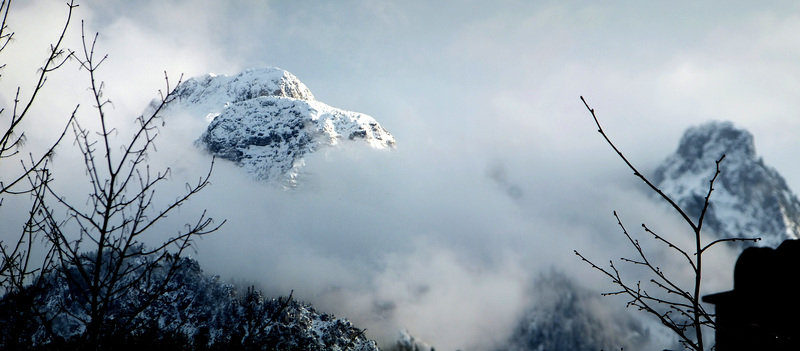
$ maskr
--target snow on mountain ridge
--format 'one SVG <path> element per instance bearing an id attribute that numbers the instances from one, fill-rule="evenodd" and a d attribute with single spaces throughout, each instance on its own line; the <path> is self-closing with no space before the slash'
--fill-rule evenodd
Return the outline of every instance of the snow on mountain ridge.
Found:
<path id="1" fill-rule="evenodd" d="M 231 104 L 244 100 L 260 96 L 281 96 L 307 100 L 315 100 L 314 96 L 306 86 L 290 72 L 274 67 L 248 69 L 234 76 L 219 75 L 211 73 L 181 81 L 174 91 L 175 99 L 163 109 L 164 114 L 170 114 L 182 111 L 197 116 L 201 116 L 206 119 L 206 123 L 210 123 L 220 112 Z M 145 110 L 145 116 L 153 112 L 160 103 L 160 99 L 154 99 Z"/>
<path id="2" fill-rule="evenodd" d="M 336 109 L 318 101 L 307 101 L 282 97 L 264 96 L 234 104 L 225 109 L 209 126 L 208 130 L 198 139 L 211 153 L 239 164 L 258 180 L 278 179 L 284 175 L 291 179 L 297 176 L 300 168 L 304 165 L 303 156 L 316 150 L 321 145 L 333 146 L 345 139 L 349 140 L 362 139 L 372 148 L 394 148 L 394 139 L 368 115 Z"/>
<path id="3" fill-rule="evenodd" d="M 688 129 L 683 136 L 677 151 L 678 154 L 685 159 L 700 159 L 705 156 L 710 157 L 717 155 L 717 158 L 724 154 L 731 157 L 735 160 L 746 159 L 755 159 L 756 155 L 753 135 L 745 130 L 736 128 L 731 122 L 725 121 L 712 121 L 712 122 Z"/>
<path id="4" fill-rule="evenodd" d="M 702 208 L 709 184 L 715 170 L 715 161 L 726 155 L 720 166 L 721 172 L 716 181 L 705 223 L 717 235 L 724 238 L 739 237 L 751 238 L 762 237 L 761 245 L 775 247 L 784 240 L 797 238 L 800 234 L 800 202 L 777 171 L 765 165 L 762 159 L 756 155 L 753 135 L 747 131 L 736 127 L 730 122 L 716 121 L 688 129 L 683 136 L 676 153 L 670 156 L 657 168 L 653 177 L 654 183 L 686 210 L 692 218 L 697 218 Z"/>
<path id="5" fill-rule="evenodd" d="M 293 187 L 300 170 L 305 164 L 305 155 L 316 151 L 321 147 L 334 146 L 345 140 L 361 142 L 374 149 L 391 149 L 395 147 L 395 138 L 373 118 L 365 114 L 338 109 L 316 100 L 308 88 L 295 76 L 284 70 L 274 67 L 246 70 L 234 76 L 216 75 L 210 74 L 189 79 L 179 85 L 175 91 L 175 99 L 165 107 L 164 113 L 187 113 L 209 123 L 205 131 L 195 143 L 218 157 L 232 161 L 245 169 L 254 179 L 262 181 L 276 181 Z"/>

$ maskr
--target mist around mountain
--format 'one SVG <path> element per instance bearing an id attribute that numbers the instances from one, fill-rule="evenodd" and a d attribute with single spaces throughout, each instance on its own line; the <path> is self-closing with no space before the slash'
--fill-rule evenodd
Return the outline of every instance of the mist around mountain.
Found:
<path id="1" fill-rule="evenodd" d="M 517 351 L 536 350 L 573 350 L 577 351 L 631 349 L 629 350 L 643 350 L 655 348 L 651 339 L 652 327 L 628 311 L 604 307 L 605 299 L 596 292 L 582 286 L 561 272 L 554 270 L 541 276 L 531 292 L 536 298 L 536 304 L 525 314 L 507 343 L 497 350 Z"/>
<path id="2" fill-rule="evenodd" d="M 178 87 L 177 98 L 166 107 L 165 116 L 187 116 L 200 131 L 194 137 L 196 151 L 217 156 L 260 184 L 279 184 L 286 188 L 303 187 L 302 176 L 308 160 L 319 160 L 319 152 L 346 144 L 363 149 L 393 150 L 397 144 L 392 136 L 371 116 L 340 110 L 317 101 L 305 85 L 284 69 L 252 69 L 233 76 L 209 75 L 186 80 Z M 281 349 L 351 349 L 376 350 L 378 344 L 358 333 L 365 328 L 372 330 L 370 323 L 355 324 L 314 309 L 309 304 L 266 296 L 254 289 L 222 283 L 226 278 L 204 276 L 197 262 L 183 257 L 185 268 L 168 295 L 135 318 L 154 334 L 142 334 L 130 342 L 191 343 L 196 346 L 267 345 Z M 726 154 L 706 222 L 709 232 L 720 237 L 762 236 L 764 246 L 797 236 L 800 206 L 780 175 L 756 155 L 752 134 L 727 122 L 714 122 L 687 130 L 675 154 L 668 157 L 654 172 L 655 183 L 696 216 L 713 172 L 715 160 Z M 515 321 L 499 333 L 494 327 L 490 335 L 476 335 L 474 331 L 463 331 L 466 346 L 480 343 L 479 349 L 513 351 L 551 349 L 587 350 L 608 349 L 647 349 L 673 345 L 658 323 L 618 305 L 619 301 L 602 297 L 600 291 L 556 267 L 534 278 L 514 314 Z M 40 346 L 80 339 L 78 289 L 48 277 L 45 289 L 34 293 L 37 304 L 52 308 L 52 327 L 35 326 L 21 331 L 23 338 Z M 413 313 L 400 310 L 425 299 L 431 287 L 423 281 L 414 287 L 413 302 L 404 304 L 402 292 L 379 301 L 366 293 L 346 302 L 350 305 L 384 303 L 398 323 Z M 441 348 L 416 334 L 428 332 L 407 324 L 408 330 L 396 329 L 396 340 L 381 343 L 386 349 L 417 350 Z M 504 172 L 492 171 L 490 176 L 514 202 L 523 198 L 523 189 Z M 14 296 L 5 296 L 0 303 L 9 316 L 16 316 Z M 21 328 L 18 319 L 8 318 L 0 322 L 0 328 Z M 307 264 L 324 272 L 336 271 L 319 259 Z M 304 200 L 314 201 L 314 187 L 295 195 Z M 281 243 L 268 242 L 260 251 L 275 253 Z M 236 182 L 249 187 L 238 191 L 256 192 L 264 189 L 254 184 Z M 348 288 L 336 285 L 324 291 L 346 294 Z M 295 253 L 288 265 L 298 264 L 307 256 Z M 362 308 L 380 316 L 360 319 L 369 321 L 384 317 L 372 307 Z M 373 226 L 369 234 L 384 235 L 382 226 Z M 264 213 L 249 213 L 241 218 L 253 220 Z M 369 201 L 382 201 L 381 194 L 370 194 Z M 254 268 L 268 274 L 271 268 L 267 265 Z M 271 227 L 257 228 L 252 232 L 279 230 Z M 387 286 L 403 289 L 402 281 Z M 255 246 L 263 243 L 245 242 L 239 245 Z M 438 330 L 458 328 L 444 324 Z M 352 249 L 354 255 L 361 254 L 360 247 Z M 124 314 L 124 300 L 117 308 Z M 289 221 L 283 225 L 305 226 Z M 348 284 L 347 278 L 334 284 Z M 482 282 L 470 276 L 469 282 Z M 255 334 L 251 326 L 260 325 Z M 271 286 L 268 279 L 260 284 Z M 528 267 L 533 272 L 541 267 Z"/>
<path id="3" fill-rule="evenodd" d="M 277 69 L 246 71 L 234 77 L 210 76 L 188 80 L 172 109 L 184 108 L 211 122 L 197 142 L 198 146 L 213 154 L 237 163 L 256 180 L 272 182 L 296 178 L 303 165 L 303 158 L 321 147 L 332 147 L 343 141 L 352 141 L 380 149 L 392 149 L 396 142 L 372 117 L 360 119 L 324 106 L 316 106 L 309 90 L 290 73 Z M 706 230 L 720 237 L 762 237 L 761 245 L 770 245 L 796 236 L 800 215 L 800 205 L 779 174 L 756 156 L 752 134 L 727 122 L 711 122 L 687 130 L 680 142 L 676 153 L 666 158 L 654 171 L 653 181 L 692 215 L 697 216 L 717 159 L 726 154 L 706 221 Z M 497 350 L 543 350 L 649 349 L 667 344 L 677 346 L 657 322 L 610 303 L 596 291 L 556 269 L 538 276 L 528 291 L 532 300 L 507 338 L 495 346 Z M 401 331 L 399 335 L 397 348 L 412 350 L 432 349 L 436 347 L 414 336 L 414 331 Z M 318 128 L 322 120 L 324 125 L 335 119 L 334 128 Z M 650 197 L 656 203 L 660 198 Z"/>

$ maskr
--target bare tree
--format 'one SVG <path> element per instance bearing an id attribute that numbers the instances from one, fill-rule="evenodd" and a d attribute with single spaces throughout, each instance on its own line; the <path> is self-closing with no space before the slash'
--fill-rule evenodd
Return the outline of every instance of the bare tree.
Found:
<path id="1" fill-rule="evenodd" d="M 14 205 L 24 204 L 25 199 L 38 198 L 46 191 L 44 184 L 50 181 L 49 162 L 59 144 L 63 140 L 76 113 L 77 107 L 62 121 L 64 127 L 48 146 L 40 150 L 25 151 L 26 134 L 24 122 L 40 121 L 44 116 L 37 116 L 32 112 L 35 106 L 40 105 L 45 92 L 45 84 L 50 76 L 66 64 L 73 51 L 63 47 L 67 31 L 72 21 L 74 10 L 79 6 L 69 0 L 66 10 L 66 18 L 57 38 L 49 47 L 42 66 L 37 70 L 31 86 L 15 86 L 8 95 L 14 97 L 12 106 L 0 106 L 0 195 L 0 210 L 3 210 L 4 198 L 12 196 L 21 201 Z M 9 349 L 30 347 L 27 332 L 39 325 L 50 327 L 44 320 L 43 315 L 33 299 L 41 284 L 42 278 L 52 266 L 54 251 L 46 245 L 40 245 L 41 221 L 34 216 L 41 208 L 42 204 L 35 200 L 29 203 L 28 215 L 18 228 L 16 223 L 3 223 L 3 229 L 13 239 L 2 241 L 10 237 L 0 238 L 0 295 L 3 295 L 4 315 L 7 321 L 17 321 L 4 326 L 0 343 Z M 0 80 L 5 69 L 20 69 L 8 66 L 7 55 L 20 52 L 13 44 L 15 34 L 8 24 L 13 15 L 11 0 L 2 0 L 0 6 Z"/>
<path id="2" fill-rule="evenodd" d="M 74 9 L 78 6 L 73 1 L 68 4 L 68 14 L 62 31 L 55 44 L 50 45 L 49 54 L 44 65 L 39 69 L 35 84 L 29 96 L 25 97 L 21 96 L 21 87 L 17 87 L 12 110 L 10 116 L 8 115 L 5 107 L 0 108 L 0 117 L 9 117 L 0 128 L 0 161 L 17 156 L 26 139 L 24 131 L 20 130 L 20 125 L 30 114 L 31 109 L 44 86 L 49 74 L 62 67 L 73 52 L 63 48 L 62 44 L 71 20 Z M 0 195 L 7 194 L 17 194 L 31 192 L 32 188 L 22 186 L 22 190 L 16 187 L 24 184 L 29 174 L 42 168 L 53 152 L 55 147 L 66 134 L 69 123 L 65 123 L 65 128 L 61 135 L 43 154 L 36 157 L 30 154 L 30 164 L 23 163 L 20 172 L 5 179 L 0 179 Z M 11 42 L 15 33 L 9 31 L 7 22 L 11 6 L 11 0 L 0 1 L 0 15 L 2 19 L 0 26 L 0 53 L 4 53 Z M 3 62 L 0 66 L 0 70 L 5 69 L 7 64 Z M 73 113 L 69 120 L 75 117 Z"/>
<path id="3" fill-rule="evenodd" d="M 721 242 L 730 241 L 756 241 L 760 239 L 732 238 L 717 239 L 705 244 L 701 235 L 704 219 L 708 209 L 715 182 L 720 172 L 720 163 L 725 159 L 723 154 L 716 162 L 716 169 L 709 181 L 709 185 L 699 217 L 695 220 L 690 217 L 686 211 L 636 169 L 610 139 L 602 128 L 594 111 L 581 95 L 581 100 L 592 116 L 600 134 L 633 173 L 638 178 L 670 205 L 691 229 L 695 245 L 690 248 L 683 248 L 642 224 L 643 231 L 685 260 L 694 277 L 693 283 L 689 287 L 682 286 L 678 279 L 667 274 L 648 258 L 648 254 L 639 242 L 628 232 L 615 210 L 614 215 L 622 232 L 636 252 L 636 258 L 619 258 L 624 262 L 638 266 L 645 267 L 652 277 L 647 284 L 627 279 L 614 264 L 613 259 L 607 269 L 596 264 L 577 251 L 574 253 L 592 267 L 609 277 L 619 290 L 602 294 L 606 296 L 613 295 L 624 295 L 631 299 L 626 307 L 634 307 L 655 316 L 664 325 L 675 333 L 684 347 L 693 350 L 705 350 L 703 328 L 715 328 L 714 316 L 700 304 L 700 292 L 703 275 L 703 254 L 711 247 Z M 654 290 L 648 291 L 647 286 Z"/>
<path id="4" fill-rule="evenodd" d="M 224 222 L 218 225 L 203 211 L 197 220 L 185 225 L 183 229 L 154 247 L 145 247 L 146 234 L 153 232 L 156 225 L 208 185 L 213 165 L 213 159 L 208 172 L 193 184 L 186 184 L 186 192 L 161 207 L 155 200 L 170 174 L 169 168 L 154 173 L 148 163 L 149 152 L 154 151 L 158 122 L 164 123 L 159 113 L 175 96 L 166 74 L 166 95 L 161 94 L 160 103 L 151 114 L 136 117 L 136 128 L 130 138 L 120 143 L 115 142 L 119 133 L 106 111 L 109 101 L 103 97 L 103 83 L 97 79 L 97 73 L 107 56 L 97 57 L 95 51 L 98 35 L 90 40 L 82 33 L 83 47 L 81 53 L 69 53 L 87 73 L 94 102 L 94 117 L 100 125 L 97 131 L 86 129 L 75 117 L 70 121 L 76 144 L 82 155 L 87 180 L 91 187 L 87 199 L 76 200 L 64 196 L 59 188 L 53 185 L 47 170 L 28 177 L 31 185 L 44 190 L 33 192 L 36 208 L 31 220 L 33 232 L 43 233 L 54 256 L 56 274 L 77 293 L 77 304 L 69 305 L 64 301 L 61 311 L 84 327 L 83 343 L 86 349 L 104 349 L 108 340 L 135 332 L 140 322 L 136 317 L 165 294 L 170 279 L 181 267 L 178 257 L 191 247 L 194 238 L 216 231 Z"/>
<path id="5" fill-rule="evenodd" d="M 44 183 L 49 181 L 48 163 L 57 146 L 67 134 L 68 128 L 76 113 L 77 107 L 65 121 L 63 131 L 44 151 L 37 155 L 29 152 L 26 158 L 21 151 L 26 139 L 25 131 L 21 128 L 22 122 L 30 119 L 32 108 L 39 99 L 49 75 L 63 66 L 72 54 L 70 50 L 63 48 L 63 43 L 72 18 L 73 12 L 77 5 L 71 0 L 67 5 L 68 11 L 62 30 L 55 43 L 50 45 L 44 65 L 38 70 L 32 90 L 28 96 L 21 93 L 22 88 L 17 86 L 10 112 L 6 106 L 0 106 L 0 164 L 3 168 L 0 178 L 0 208 L 3 203 L 3 196 L 11 196 L 42 192 Z M 32 275 L 43 272 L 48 267 L 52 252 L 43 254 L 43 262 L 31 262 L 38 225 L 32 214 L 38 210 L 39 204 L 35 202 L 30 207 L 29 216 L 15 242 L 10 245 L 0 240 L 0 292 L 10 292 L 19 291 Z M 10 50 L 14 52 L 12 43 L 15 33 L 10 31 L 7 23 L 11 12 L 11 0 L 3 0 L 0 4 L 0 15 L 2 19 L 0 26 L 0 55 L 6 54 Z M 0 66 L 0 79 L 3 70 L 7 68 L 7 63 L 3 62 Z M 19 168 L 15 168 L 11 163 L 19 162 Z"/>

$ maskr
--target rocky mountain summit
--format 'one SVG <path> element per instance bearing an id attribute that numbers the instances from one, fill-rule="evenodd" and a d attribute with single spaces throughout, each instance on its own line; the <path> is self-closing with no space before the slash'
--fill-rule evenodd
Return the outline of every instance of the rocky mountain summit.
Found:
<path id="1" fill-rule="evenodd" d="M 743 237 L 748 238 L 762 237 L 758 245 L 776 247 L 786 239 L 796 239 L 800 234 L 800 202 L 788 187 L 785 181 L 776 170 L 764 164 L 763 159 L 756 155 L 753 134 L 728 122 L 711 122 L 703 125 L 689 128 L 684 134 L 676 152 L 668 157 L 656 170 L 653 177 L 654 183 L 686 210 L 694 219 L 700 215 L 710 181 L 715 171 L 715 161 L 726 155 L 720 166 L 721 172 L 715 183 L 708 212 L 705 221 L 705 226 L 721 238 Z"/>
<path id="2" fill-rule="evenodd" d="M 348 141 L 353 141 L 375 149 L 391 149 L 395 147 L 395 138 L 373 118 L 365 114 L 338 109 L 316 100 L 308 88 L 295 76 L 285 70 L 273 68 L 250 69 L 234 76 L 208 75 L 189 79 L 179 85 L 175 92 L 176 99 L 166 106 L 165 113 L 188 113 L 209 123 L 207 128 L 197 141 L 198 146 L 219 157 L 231 161 L 244 168 L 255 180 L 280 182 L 290 186 L 295 185 L 297 176 L 305 163 L 305 156 L 323 147 L 330 147 Z"/>

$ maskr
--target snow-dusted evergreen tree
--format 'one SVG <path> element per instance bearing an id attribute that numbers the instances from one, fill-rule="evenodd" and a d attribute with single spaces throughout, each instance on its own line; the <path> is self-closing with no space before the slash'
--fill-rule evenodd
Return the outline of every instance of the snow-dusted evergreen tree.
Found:
<path id="1" fill-rule="evenodd" d="M 233 285 L 221 283 L 219 277 L 205 275 L 196 261 L 188 258 L 171 258 L 176 260 L 175 270 L 165 265 L 146 272 L 141 270 L 127 276 L 123 283 L 135 286 L 121 295 L 109 306 L 108 312 L 110 324 L 127 323 L 134 327 L 127 332 L 112 335 L 104 340 L 113 350 L 173 347 L 175 349 L 200 350 L 350 350 L 373 351 L 378 350 L 376 343 L 365 338 L 362 331 L 346 320 L 318 312 L 312 307 L 288 297 L 274 299 L 266 298 L 260 292 L 251 287 L 240 293 Z M 39 349 L 84 349 L 87 345 L 85 324 L 80 321 L 88 317 L 86 295 L 89 287 L 76 285 L 62 278 L 60 273 L 53 272 L 42 278 L 43 288 L 26 296 L 31 302 L 20 302 L 16 296 L 6 295 L 0 302 L 0 349 L 8 349 L 15 345 L 12 340 L 25 340 L 24 348 Z M 171 278 L 159 298 L 140 311 L 141 290 L 144 279 L 139 279 L 142 273 L 150 280 L 162 280 L 171 273 Z M 41 306 L 40 311 L 46 315 L 50 325 L 34 324 L 14 318 L 6 312 L 14 310 L 21 303 L 31 303 Z M 146 257 L 134 257 L 133 261 L 146 260 Z M 77 267 L 68 267 L 68 271 L 77 272 Z"/>

